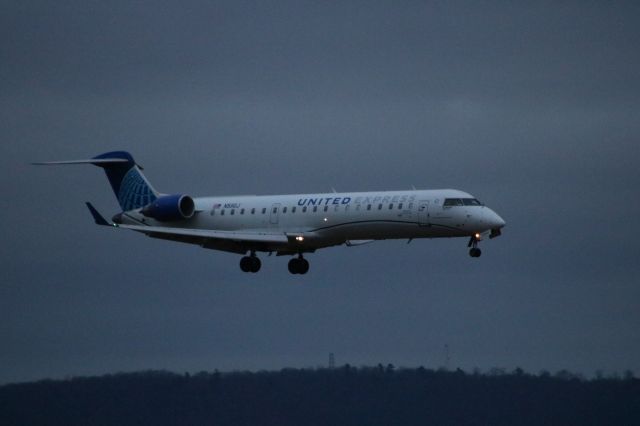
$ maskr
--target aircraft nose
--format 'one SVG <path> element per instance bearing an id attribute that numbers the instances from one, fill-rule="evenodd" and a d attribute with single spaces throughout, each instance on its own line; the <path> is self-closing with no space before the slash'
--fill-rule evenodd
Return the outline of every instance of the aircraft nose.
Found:
<path id="1" fill-rule="evenodd" d="M 496 213 L 492 210 L 491 209 L 487 209 L 485 213 L 484 218 L 487 223 L 491 229 L 499 229 L 505 226 L 506 222 Z"/>

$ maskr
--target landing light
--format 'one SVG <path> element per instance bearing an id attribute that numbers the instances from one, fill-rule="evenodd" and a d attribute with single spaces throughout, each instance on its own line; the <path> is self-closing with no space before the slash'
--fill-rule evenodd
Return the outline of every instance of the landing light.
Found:
<path id="1" fill-rule="evenodd" d="M 476 238 L 474 239 L 479 239 L 481 238 L 481 234 L 479 233 L 475 233 L 474 237 Z"/>
<path id="2" fill-rule="evenodd" d="M 304 237 L 302 236 L 296 236 L 295 239 L 300 242 L 304 241 Z"/>
<path id="3" fill-rule="evenodd" d="M 328 218 L 325 217 L 323 220 L 326 222 L 328 221 Z"/>

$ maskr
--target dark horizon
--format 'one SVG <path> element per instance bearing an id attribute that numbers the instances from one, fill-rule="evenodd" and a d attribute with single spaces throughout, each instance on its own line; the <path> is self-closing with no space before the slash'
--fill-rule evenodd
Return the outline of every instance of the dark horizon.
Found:
<path id="1" fill-rule="evenodd" d="M 399 369 L 390 364 L 356 368 L 347 364 L 333 369 L 283 369 L 276 372 L 200 372 L 196 374 L 177 374 L 165 371 L 149 371 L 0 386 L 0 417 L 8 424 L 124 424 L 258 424 L 341 424 L 423 424 L 429 421 L 442 424 L 634 424 L 640 419 L 640 406 L 636 403 L 640 390 L 640 380 L 631 377 L 585 380 L 567 372 L 535 376 L 518 369 L 510 373 L 496 371 L 486 374 L 424 369 Z"/>
<path id="2" fill-rule="evenodd" d="M 43 377 L 32 380 L 0 383 L 0 388 L 18 385 L 26 385 L 47 382 L 55 382 L 62 383 L 77 380 L 99 379 L 117 376 L 122 376 L 152 374 L 187 377 L 218 374 L 223 375 L 254 374 L 275 374 L 288 371 L 337 371 L 348 369 L 367 371 L 377 370 L 408 371 L 426 371 L 444 374 L 462 374 L 470 376 L 497 377 L 520 375 L 535 378 L 551 378 L 561 380 L 575 380 L 583 382 L 606 381 L 636 381 L 640 380 L 636 372 L 629 370 L 618 371 L 614 370 L 596 370 L 592 374 L 564 369 L 553 371 L 542 369 L 536 372 L 530 371 L 517 367 L 510 369 L 495 366 L 483 369 L 476 367 L 470 370 L 466 370 L 457 366 L 449 367 L 441 366 L 435 367 L 422 365 L 414 366 L 407 366 L 397 365 L 391 362 L 366 365 L 356 365 L 347 362 L 331 366 L 330 364 L 301 367 L 283 367 L 271 369 L 242 369 L 226 370 L 215 368 L 208 370 L 178 371 L 167 369 L 157 369 L 121 370 L 89 375 L 76 375 L 68 374 L 58 377 Z"/>

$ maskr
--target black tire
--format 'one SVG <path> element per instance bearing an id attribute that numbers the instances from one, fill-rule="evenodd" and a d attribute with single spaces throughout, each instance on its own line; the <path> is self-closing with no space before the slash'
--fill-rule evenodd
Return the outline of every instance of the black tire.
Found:
<path id="1" fill-rule="evenodd" d="M 299 265 L 298 260 L 297 258 L 292 258 L 288 263 L 288 269 L 291 274 L 298 274 L 299 267 L 297 266 Z"/>
<path id="2" fill-rule="evenodd" d="M 309 262 L 305 259 L 299 259 L 299 264 L 298 273 L 301 274 L 305 274 L 308 272 L 309 268 Z"/>
<path id="3" fill-rule="evenodd" d="M 252 261 L 250 257 L 246 256 L 245 256 L 241 258 L 240 263 L 240 267 L 243 272 L 251 272 L 252 268 Z"/>
<path id="4" fill-rule="evenodd" d="M 254 256 L 253 256 L 251 257 L 250 258 L 251 262 L 250 267 L 250 272 L 255 273 L 259 271 L 261 267 L 261 263 L 260 259 Z"/>

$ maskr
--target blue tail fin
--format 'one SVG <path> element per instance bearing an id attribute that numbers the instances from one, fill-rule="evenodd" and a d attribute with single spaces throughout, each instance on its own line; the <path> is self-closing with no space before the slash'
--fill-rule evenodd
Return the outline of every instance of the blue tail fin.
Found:
<path id="1" fill-rule="evenodd" d="M 115 151 L 102 154 L 95 157 L 91 160 L 100 160 L 92 163 L 95 165 L 103 168 L 123 211 L 126 211 L 143 207 L 154 201 L 159 197 L 159 193 L 153 188 L 142 173 L 140 168 L 129 153 L 124 151 Z"/>

